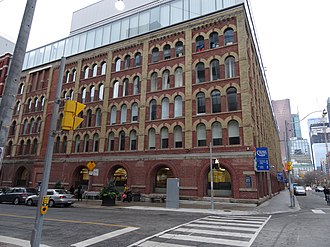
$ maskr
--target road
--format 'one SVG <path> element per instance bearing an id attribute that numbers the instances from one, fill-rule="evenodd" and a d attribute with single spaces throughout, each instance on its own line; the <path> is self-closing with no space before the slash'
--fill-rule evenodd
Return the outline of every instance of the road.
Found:
<path id="1" fill-rule="evenodd" d="M 307 196 L 300 196 L 296 197 L 302 210 L 295 213 L 285 213 L 272 215 L 271 219 L 267 223 L 258 236 L 252 246 L 254 247 L 261 246 L 266 247 L 270 246 L 275 247 L 285 246 L 290 247 L 312 247 L 310 246 L 326 247 L 330 246 L 330 239 L 328 231 L 330 228 L 330 206 L 327 206 L 324 198 L 324 194 L 320 192 L 312 192 L 308 192 Z"/>
<path id="2" fill-rule="evenodd" d="M 327 234 L 323 234 L 330 226 L 330 207 L 325 204 L 323 193 L 309 192 L 307 197 L 300 196 L 297 199 L 301 207 L 300 211 L 293 213 L 285 213 L 270 215 L 245 215 L 237 216 L 201 214 L 188 212 L 154 211 L 136 210 L 124 208 L 51 208 L 48 212 L 44 221 L 41 243 L 46 246 L 59 247 L 75 246 L 80 247 L 91 246 L 95 247 L 112 246 L 117 247 L 132 246 L 148 247 L 152 246 L 175 247 L 201 246 L 205 247 L 218 246 L 288 246 L 292 247 L 329 246 Z M 36 207 L 28 207 L 24 205 L 14 206 L 10 204 L 0 204 L 0 238 L 9 237 L 29 241 L 35 221 Z"/>

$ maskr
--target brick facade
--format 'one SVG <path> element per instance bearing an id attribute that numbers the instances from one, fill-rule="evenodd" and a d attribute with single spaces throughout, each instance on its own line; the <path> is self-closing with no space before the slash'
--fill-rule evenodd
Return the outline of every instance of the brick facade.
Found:
<path id="1" fill-rule="evenodd" d="M 72 91 L 73 99 L 87 105 L 83 112 L 84 122 L 74 131 L 56 133 L 55 145 L 49 186 L 53 186 L 56 181 L 62 181 L 66 188 L 84 182 L 85 189 L 98 190 L 112 179 L 119 168 L 125 169 L 126 183 L 141 194 L 164 193 L 164 187 L 160 186 L 160 169 L 168 177 L 176 177 L 180 179 L 180 197 L 206 197 L 210 195 L 208 189 L 208 174 L 210 166 L 210 153 L 209 144 L 214 138 L 212 131 L 214 122 L 221 125 L 221 145 L 212 145 L 213 158 L 219 159 L 221 168 L 219 175 L 224 182 L 218 186 L 225 186 L 225 195 L 219 190 L 219 196 L 225 196 L 238 200 L 258 200 L 269 195 L 269 187 L 266 173 L 255 173 L 254 168 L 254 151 L 256 147 L 269 147 L 270 164 L 276 166 L 271 171 L 271 185 L 272 193 L 278 191 L 276 173 L 281 160 L 278 134 L 265 82 L 244 11 L 243 6 L 216 13 L 157 31 L 67 58 L 62 89 L 62 97 L 69 97 Z M 23 94 L 17 95 L 17 99 L 21 104 L 21 110 L 13 116 L 13 122 L 17 123 L 16 130 L 9 135 L 3 172 L 1 176 L 1 187 L 21 184 L 34 187 L 42 177 L 42 168 L 47 146 L 47 142 L 59 71 L 59 61 L 22 73 L 21 83 L 25 85 Z M 87 176 L 82 174 L 83 169 L 91 159 L 97 164 L 98 176 Z M 212 92 L 216 91 L 220 93 L 220 111 L 216 112 L 212 109 Z M 205 101 L 205 110 L 202 114 L 197 112 L 197 97 L 200 92 L 204 93 Z M 211 62 L 215 59 L 219 60 L 220 78 L 211 80 L 213 73 Z M 36 126 L 36 131 L 24 131 L 24 121 L 34 124 L 39 117 L 42 121 L 40 127 Z M 234 57 L 234 76 L 226 76 L 227 71 L 226 58 Z M 235 89 L 234 97 L 238 109 L 230 110 L 228 95 L 230 89 Z M 204 82 L 196 83 L 199 75 L 196 71 L 199 62 L 204 64 Z M 175 116 L 176 96 L 182 96 L 182 115 Z M 233 43 L 224 44 L 224 33 L 229 27 L 233 32 Z M 212 32 L 218 32 L 219 42 L 216 47 L 211 47 L 209 37 Z M 44 101 L 43 106 L 32 110 L 28 99 Z M 176 68 L 182 68 L 182 85 L 176 85 Z M 204 48 L 197 51 L 196 44 L 198 37 L 204 37 Z M 152 102 L 156 102 L 155 119 L 150 120 Z M 183 54 L 176 54 L 176 44 L 183 42 Z M 152 61 L 154 48 L 158 48 L 159 59 L 156 63 Z M 170 58 L 164 59 L 164 48 L 168 44 L 170 48 Z M 137 121 L 131 121 L 134 114 L 134 103 L 138 105 Z M 152 86 L 152 73 L 157 73 L 158 84 Z M 197 137 L 202 133 L 197 130 L 201 125 L 205 130 L 205 139 Z M 116 109 L 116 123 L 111 123 L 112 109 Z M 166 104 L 164 98 L 168 101 L 168 116 L 162 118 Z M 164 89 L 164 71 L 169 71 L 169 77 Z M 135 64 L 137 54 L 141 54 L 141 64 Z M 238 124 L 237 132 L 232 132 L 232 124 Z M 122 116 L 127 108 L 126 121 L 121 122 Z M 136 148 L 130 149 L 135 135 Z M 60 107 L 59 118 L 63 112 L 63 102 Z M 234 137 L 238 144 L 230 144 Z M 182 130 L 181 135 L 177 135 L 178 128 Z M 98 120 L 96 112 L 102 112 Z M 106 63 L 106 71 L 101 70 Z M 154 144 L 150 143 L 154 134 Z M 88 76 L 84 77 L 88 67 Z M 152 87 L 159 87 L 153 91 Z M 182 141 L 176 142 L 179 137 Z"/>

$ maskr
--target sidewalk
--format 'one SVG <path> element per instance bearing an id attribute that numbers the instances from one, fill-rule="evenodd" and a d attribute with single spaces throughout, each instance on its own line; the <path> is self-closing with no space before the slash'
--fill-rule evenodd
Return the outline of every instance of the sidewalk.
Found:
<path id="1" fill-rule="evenodd" d="M 115 207 L 118 208 L 126 208 L 138 210 L 149 210 L 168 211 L 191 212 L 213 214 L 240 215 L 265 214 L 273 214 L 287 212 L 294 212 L 300 210 L 299 202 L 295 199 L 296 205 L 292 209 L 290 206 L 290 196 L 288 190 L 284 190 L 270 199 L 258 206 L 256 204 L 240 203 L 220 202 L 214 201 L 214 210 L 211 209 L 212 206 L 210 201 L 200 201 L 184 200 L 180 200 L 179 204 L 179 208 L 167 208 L 166 203 L 154 202 L 125 202 L 117 201 Z M 108 208 L 110 209 L 114 207 L 101 206 L 101 200 L 93 200 L 87 199 L 75 203 L 73 207 L 98 208 Z"/>

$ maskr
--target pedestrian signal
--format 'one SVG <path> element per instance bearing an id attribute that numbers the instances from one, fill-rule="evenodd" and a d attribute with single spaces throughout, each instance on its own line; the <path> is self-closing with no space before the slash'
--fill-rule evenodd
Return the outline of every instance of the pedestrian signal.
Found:
<path id="1" fill-rule="evenodd" d="M 78 114 L 87 106 L 83 104 L 76 101 L 70 100 L 66 100 L 64 107 L 64 113 L 62 121 L 62 130 L 75 130 L 80 124 L 83 120 L 83 118 L 78 117 Z"/>

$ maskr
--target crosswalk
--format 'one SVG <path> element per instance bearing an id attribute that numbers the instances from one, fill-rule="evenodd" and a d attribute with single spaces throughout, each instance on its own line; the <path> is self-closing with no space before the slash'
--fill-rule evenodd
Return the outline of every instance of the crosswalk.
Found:
<path id="1" fill-rule="evenodd" d="M 130 247 L 181 247 L 204 246 L 242 246 L 247 247 L 251 246 L 253 242 L 261 230 L 271 217 L 245 216 L 207 216 L 173 228 L 144 239 L 129 246 Z"/>

